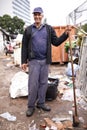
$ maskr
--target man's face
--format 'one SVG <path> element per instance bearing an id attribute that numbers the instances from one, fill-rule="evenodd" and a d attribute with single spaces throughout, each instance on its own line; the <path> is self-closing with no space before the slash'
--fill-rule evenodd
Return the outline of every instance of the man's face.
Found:
<path id="1" fill-rule="evenodd" d="M 35 22 L 36 23 L 38 24 L 41 23 L 43 16 L 43 14 L 37 12 L 33 14 Z"/>

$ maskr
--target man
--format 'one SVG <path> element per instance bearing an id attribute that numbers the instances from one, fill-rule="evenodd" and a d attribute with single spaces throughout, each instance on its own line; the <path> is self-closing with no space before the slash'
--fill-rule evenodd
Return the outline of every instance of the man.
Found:
<path id="1" fill-rule="evenodd" d="M 28 109 L 26 112 L 26 116 L 32 116 L 35 110 L 35 104 L 36 106 L 36 107 L 45 111 L 50 111 L 51 109 L 49 106 L 45 105 L 45 101 L 46 93 L 48 85 L 48 69 L 49 65 L 51 62 L 51 43 L 55 46 L 57 46 L 61 44 L 63 42 L 68 38 L 68 29 L 58 38 L 54 30 L 51 26 L 46 24 L 42 24 L 43 12 L 42 8 L 40 7 L 36 7 L 33 11 L 33 15 L 35 22 L 35 23 L 30 26 L 26 28 L 23 36 L 22 45 L 22 68 L 25 72 L 26 71 L 27 63 L 29 66 L 29 73 L 28 90 Z"/>

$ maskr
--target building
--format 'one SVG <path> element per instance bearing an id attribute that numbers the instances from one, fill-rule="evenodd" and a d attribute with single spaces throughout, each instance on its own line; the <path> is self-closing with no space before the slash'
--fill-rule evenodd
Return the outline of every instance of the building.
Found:
<path id="1" fill-rule="evenodd" d="M 31 20 L 30 15 L 30 4 L 29 0 L 0 0 L 0 16 L 4 16 L 2 15 L 7 14 L 11 16 L 11 17 L 16 16 L 19 18 L 21 18 L 25 23 L 25 25 L 30 25 L 30 18 Z"/>

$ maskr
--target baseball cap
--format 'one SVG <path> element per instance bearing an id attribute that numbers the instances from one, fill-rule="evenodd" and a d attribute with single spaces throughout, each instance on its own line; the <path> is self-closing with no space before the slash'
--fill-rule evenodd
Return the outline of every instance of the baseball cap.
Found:
<path id="1" fill-rule="evenodd" d="M 34 7 L 33 14 L 38 12 L 39 13 L 43 13 L 43 9 L 40 7 L 36 7 L 35 9 Z"/>

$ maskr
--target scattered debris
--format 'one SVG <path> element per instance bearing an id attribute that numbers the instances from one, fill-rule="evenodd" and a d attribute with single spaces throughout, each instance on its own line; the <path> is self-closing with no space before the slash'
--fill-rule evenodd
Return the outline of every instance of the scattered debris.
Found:
<path id="1" fill-rule="evenodd" d="M 55 123 L 51 120 L 48 118 L 44 118 L 45 122 L 46 122 L 46 126 L 48 126 L 51 130 L 51 128 L 55 128 L 52 130 L 58 130 L 56 129 L 61 130 L 65 130 L 63 128 L 63 124 L 60 122 Z"/>
<path id="2" fill-rule="evenodd" d="M 83 117 L 79 117 L 80 122 L 84 123 L 84 121 Z"/>
<path id="3" fill-rule="evenodd" d="M 55 118 L 55 115 L 49 119 L 49 114 L 45 113 L 41 111 L 42 112 L 38 112 L 38 114 L 39 116 L 36 117 L 46 117 L 48 118 L 44 118 L 43 124 L 42 122 L 40 125 L 40 121 L 38 124 L 33 120 L 29 125 L 29 123 L 27 120 L 28 124 L 26 122 L 26 127 L 25 124 L 25 120 L 24 122 L 20 122 L 16 124 L 16 126 L 13 124 L 9 124 L 9 129 L 16 129 L 14 128 L 19 129 L 19 126 L 21 130 L 24 129 L 28 128 L 28 130 L 58 130 L 56 129 L 61 130 L 69 130 L 67 129 L 71 130 L 73 129 L 72 122 L 72 111 L 69 111 L 69 115 L 67 114 L 66 113 L 65 117 L 63 113 L 58 113 L 60 114 L 57 116 Z M 66 76 L 67 75 L 58 75 L 58 74 L 56 75 L 57 72 L 56 71 L 54 75 L 54 72 L 52 75 L 54 76 L 48 76 L 52 78 L 57 78 L 59 79 L 58 90 L 61 95 L 61 97 L 60 98 L 58 93 L 58 98 L 63 99 L 61 100 L 66 100 L 73 101 L 73 97 L 72 84 L 71 78 Z M 25 91 L 25 86 L 24 87 L 24 89 L 22 89 L 22 85 L 25 85 L 25 83 L 26 83 L 26 87 L 27 89 L 27 84 L 28 77 L 27 73 L 23 72 L 24 71 L 19 71 L 19 72 L 15 74 L 11 81 L 11 85 L 15 84 L 14 85 L 12 89 L 10 85 L 9 93 L 10 91 L 10 95 L 13 99 L 14 98 L 18 97 L 23 96 L 21 89 Z M 84 100 L 81 94 L 79 89 L 76 88 L 76 94 L 77 102 L 83 109 L 87 110 L 87 101 L 84 101 Z M 2 117 L 10 121 L 16 121 L 16 117 L 12 115 L 7 112 L 6 113 L 0 114 L 0 117 Z M 84 125 L 85 121 L 83 118 L 84 116 L 83 117 L 79 117 L 80 122 L 82 123 L 82 127 L 85 129 L 87 129 L 87 125 L 85 123 Z M 7 68 L 11 69 L 13 68 L 9 66 L 12 66 L 12 62 L 9 62 L 10 61 L 12 60 L 8 58 L 6 60 L 6 57 L 3 61 L 3 62 L 7 61 L 10 63 L 8 63 L 6 67 L 9 67 Z M 5 97 L 3 93 L 2 97 L 0 97 L 1 100 L 8 97 L 8 95 L 6 96 Z M 48 80 L 48 84 L 50 84 L 53 82 L 49 82 Z M 12 101 L 12 103 L 16 102 L 14 101 L 16 100 Z M 32 117 L 29 121 L 33 119 Z M 24 80 L 26 79 L 26 81 Z M 5 89 L 7 89 L 6 87 Z M 26 88 L 26 92 L 27 90 Z M 39 124 L 39 126 L 37 125 Z M 25 76 L 25 79 L 24 78 Z M 15 91 L 16 90 L 18 91 Z M 24 111 L 23 112 L 24 114 Z M 61 114 L 61 117 L 60 115 Z"/>
<path id="4" fill-rule="evenodd" d="M 16 121 L 16 117 L 12 115 L 8 112 L 4 112 L 6 113 L 0 114 L 0 117 L 2 117 L 8 120 L 9 121 Z"/>
<path id="5" fill-rule="evenodd" d="M 33 119 L 29 125 L 29 130 L 38 130 L 40 129 L 36 128 L 36 124 L 34 120 Z"/>
<path id="6" fill-rule="evenodd" d="M 55 115 L 57 116 L 51 119 L 55 122 L 65 121 L 69 120 L 72 121 L 72 118 L 71 114 L 62 114 L 60 113 L 59 115 Z"/>
<path id="7" fill-rule="evenodd" d="M 84 124 L 83 127 L 85 129 L 87 129 L 87 124 Z"/>

